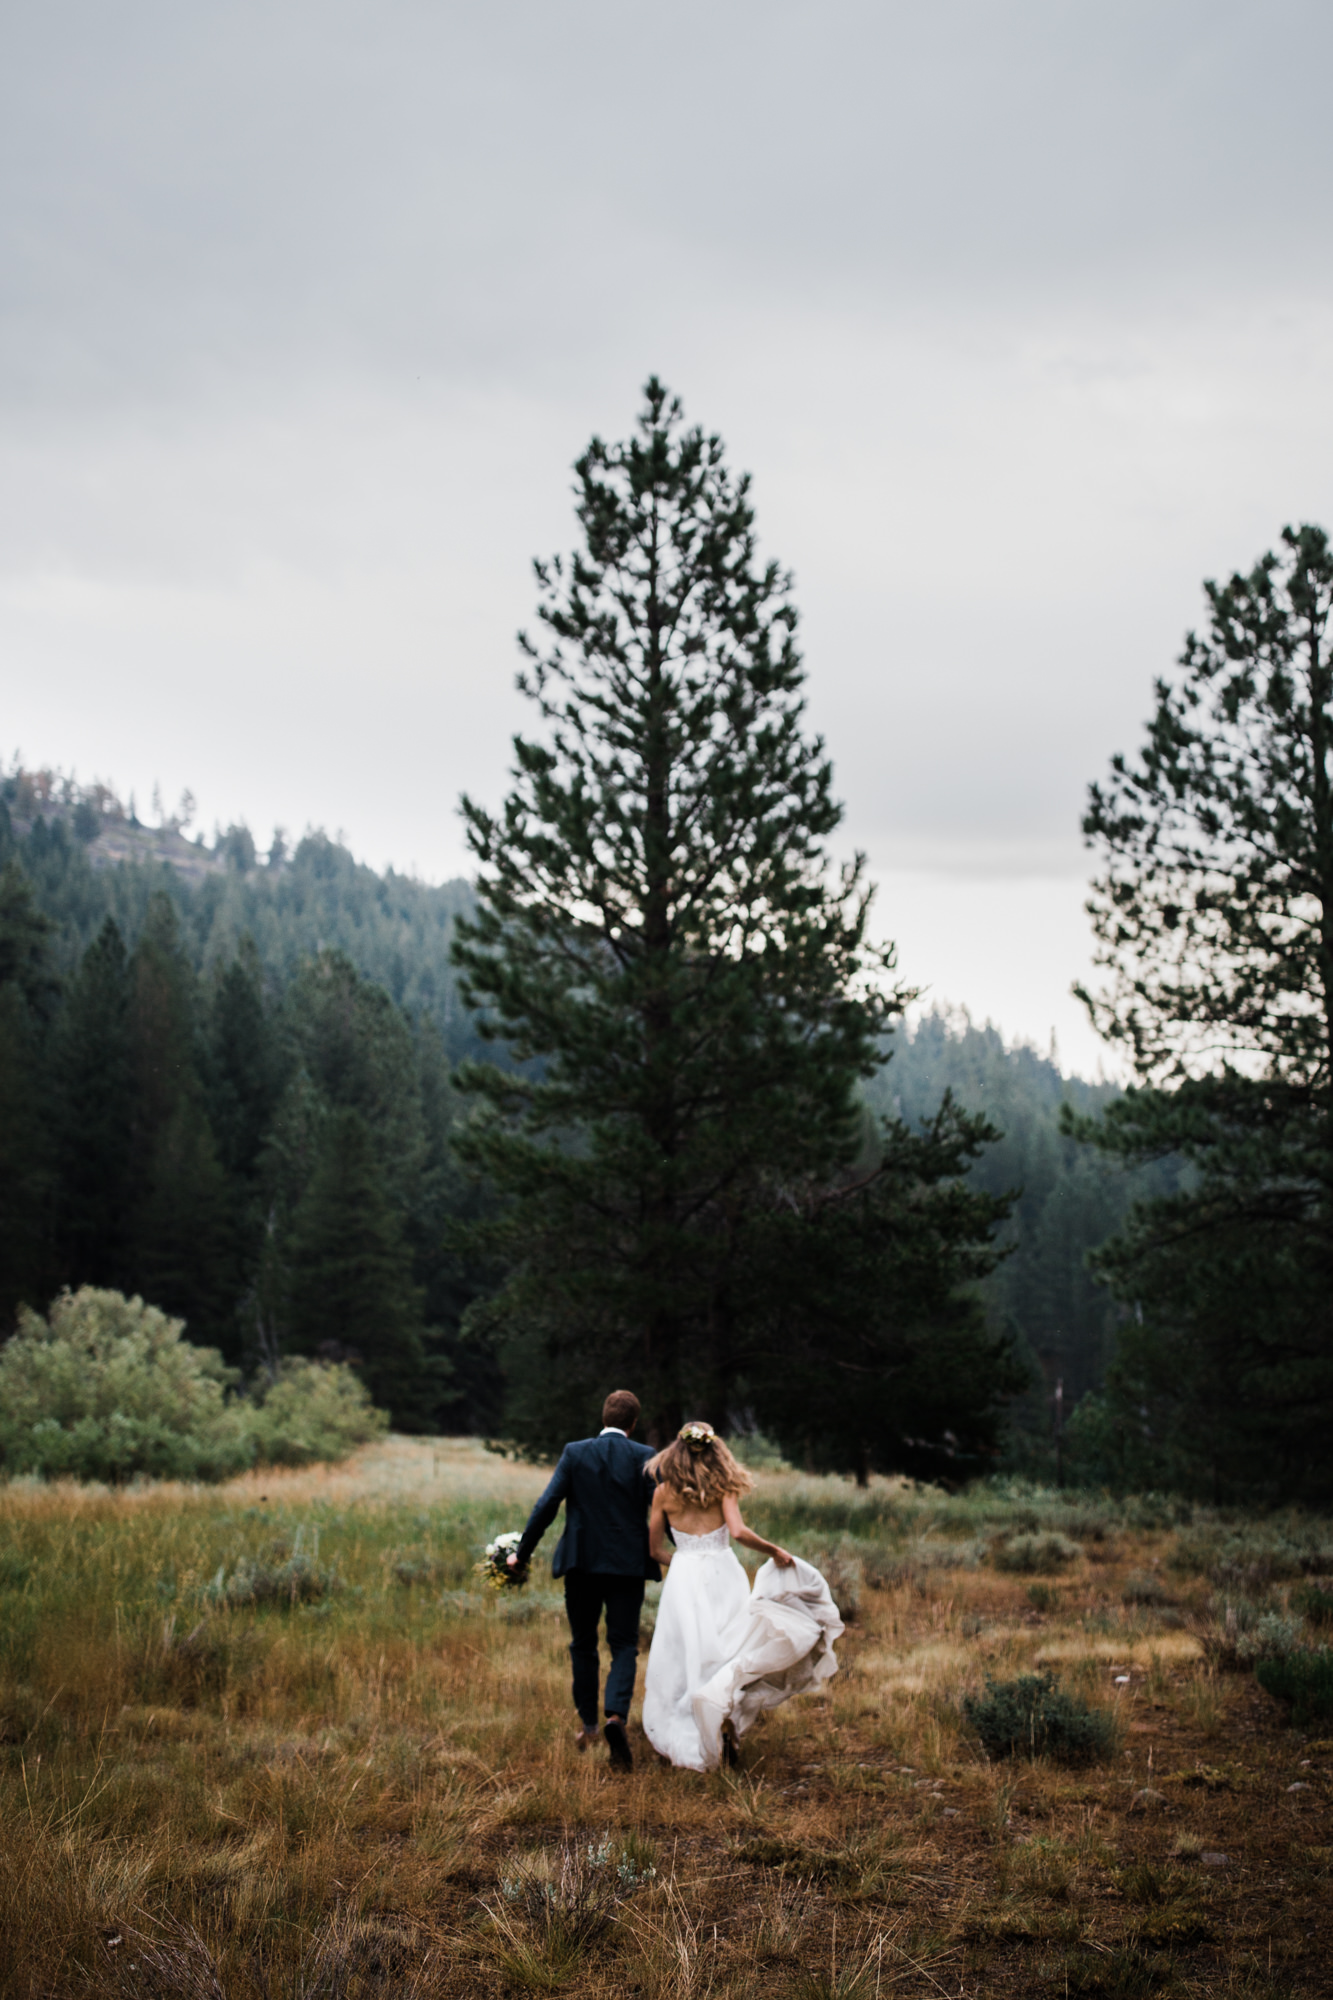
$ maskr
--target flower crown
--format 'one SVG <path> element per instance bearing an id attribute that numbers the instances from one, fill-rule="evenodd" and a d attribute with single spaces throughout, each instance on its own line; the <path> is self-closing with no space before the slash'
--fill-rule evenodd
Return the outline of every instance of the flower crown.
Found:
<path id="1" fill-rule="evenodd" d="M 716 1434 L 711 1425 L 701 1420 L 685 1424 L 678 1433 L 679 1440 L 695 1444 L 703 1444 L 715 1440 Z"/>

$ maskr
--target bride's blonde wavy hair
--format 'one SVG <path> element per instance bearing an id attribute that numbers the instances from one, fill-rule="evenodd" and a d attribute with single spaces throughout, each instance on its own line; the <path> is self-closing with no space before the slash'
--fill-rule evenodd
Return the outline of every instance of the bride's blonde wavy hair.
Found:
<path id="1" fill-rule="evenodd" d="M 725 1495 L 741 1495 L 753 1489 L 754 1478 L 735 1458 L 724 1441 L 704 1422 L 692 1422 L 683 1426 L 677 1438 L 649 1461 L 645 1470 L 666 1485 L 688 1505 L 703 1512 L 717 1505 Z"/>

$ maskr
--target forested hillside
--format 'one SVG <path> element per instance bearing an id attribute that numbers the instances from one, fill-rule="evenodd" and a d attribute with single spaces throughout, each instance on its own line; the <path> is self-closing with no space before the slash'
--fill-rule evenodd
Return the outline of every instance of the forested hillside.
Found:
<path id="1" fill-rule="evenodd" d="M 1086 1256 L 1119 1227 L 1133 1201 L 1159 1192 L 1174 1178 L 1168 1168 L 1127 1170 L 1060 1132 L 1061 1105 L 1068 1103 L 1080 1115 L 1095 1115 L 1120 1094 L 1114 1085 L 1064 1076 L 1054 1061 L 1026 1044 L 1007 1044 L 992 1026 L 977 1027 L 965 1014 L 930 1013 L 895 1039 L 893 1059 L 870 1087 L 871 1106 L 915 1121 L 932 1113 L 947 1089 L 968 1109 L 984 1111 L 1005 1136 L 986 1151 L 971 1173 L 990 1192 L 1022 1190 L 1003 1237 L 1011 1252 L 984 1285 L 993 1320 L 1016 1330 L 1042 1379 L 1015 1413 L 1019 1455 L 1053 1459 L 1051 1398 L 1057 1381 L 1063 1381 L 1066 1416 L 1082 1396 L 1101 1383 L 1112 1354 L 1120 1309 L 1087 1269 Z"/>
<path id="2" fill-rule="evenodd" d="M 7 1330 L 20 1297 L 41 1304 L 62 1283 L 115 1283 L 185 1315 L 192 1335 L 250 1366 L 279 1343 L 297 1351 L 355 1347 L 377 1392 L 401 1421 L 487 1428 L 500 1420 L 495 1364 L 459 1340 L 459 1317 L 480 1283 L 449 1247 L 450 1221 L 473 1212 L 477 1199 L 452 1157 L 448 1135 L 458 1107 L 449 1072 L 479 1045 L 448 960 L 454 917 L 473 902 L 466 882 L 434 887 L 367 868 L 322 833 L 260 859 L 246 830 L 232 827 L 209 847 L 186 839 L 176 824 L 144 828 L 104 790 L 84 792 L 47 774 L 14 774 L 0 795 L 0 869 L 8 863 L 1 945 L 0 1168 L 8 1193 L 0 1226 L 0 1306 Z M 984 1285 L 989 1318 L 1017 1334 L 1043 1377 L 1017 1413 L 1019 1455 L 1049 1450 L 1052 1386 L 1062 1376 L 1068 1409 L 1105 1374 L 1115 1310 L 1084 1264 L 1147 1184 L 1059 1133 L 1060 1104 L 1096 1112 L 1115 1089 L 1064 1077 L 1054 1062 L 958 1015 L 932 1014 L 892 1038 L 893 1057 L 869 1090 L 870 1108 L 918 1121 L 931 1116 L 946 1090 L 1004 1132 L 971 1171 L 988 1193 L 1023 1190 L 1005 1234 L 1012 1252 Z"/>
<path id="3" fill-rule="evenodd" d="M 450 1221 L 476 1206 L 448 1145 L 455 1110 L 449 1070 L 473 1037 L 454 1007 L 447 957 L 453 911 L 467 892 L 378 876 L 321 835 L 258 868 L 250 843 L 233 829 L 187 873 L 159 856 L 103 860 L 83 796 L 46 815 L 0 814 L 0 1313 L 8 1333 L 19 1301 L 41 1306 L 62 1286 L 95 1283 L 137 1293 L 186 1319 L 190 1336 L 250 1369 L 285 1352 L 357 1357 L 374 1396 L 404 1427 L 486 1427 L 497 1415 L 493 1370 L 459 1349 L 458 1324 L 472 1285 L 448 1243 Z"/>
<path id="4" fill-rule="evenodd" d="M 469 885 L 460 879 L 435 887 L 392 871 L 379 875 L 322 832 L 309 833 L 289 851 L 280 835 L 262 860 L 248 828 L 232 825 L 209 846 L 185 837 L 176 819 L 148 828 L 105 786 L 80 787 L 52 772 L 15 771 L 0 779 L 0 864 L 18 858 L 42 909 L 56 926 L 51 942 L 55 966 L 68 975 L 110 915 L 130 946 L 138 939 L 154 894 L 165 893 L 177 913 L 182 946 L 197 971 L 233 956 L 243 938 L 250 937 L 266 975 L 285 982 L 305 959 L 324 949 L 340 950 L 408 1012 L 433 1017 L 453 1062 L 475 1049 L 469 1021 L 458 1003 L 448 956 L 454 918 L 473 904 Z"/>

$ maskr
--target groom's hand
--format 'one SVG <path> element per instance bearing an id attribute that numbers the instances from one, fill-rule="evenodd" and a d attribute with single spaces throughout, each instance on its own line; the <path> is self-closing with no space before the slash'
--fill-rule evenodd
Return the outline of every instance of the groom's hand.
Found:
<path id="1" fill-rule="evenodd" d="M 517 1568 L 519 1559 L 516 1552 L 511 1551 L 506 1559 L 508 1568 Z"/>

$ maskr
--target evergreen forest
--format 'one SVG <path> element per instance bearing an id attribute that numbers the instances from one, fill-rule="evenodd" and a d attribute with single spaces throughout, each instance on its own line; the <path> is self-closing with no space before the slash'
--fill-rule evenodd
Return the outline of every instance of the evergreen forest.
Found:
<path id="1" fill-rule="evenodd" d="M 499 1419 L 494 1370 L 459 1348 L 457 1330 L 472 1282 L 467 1261 L 447 1247 L 448 1223 L 476 1201 L 448 1145 L 455 1108 L 450 1067 L 469 1046 L 445 957 L 461 886 L 435 890 L 374 874 L 322 836 L 256 867 L 251 845 L 233 830 L 216 844 L 217 869 L 193 880 L 167 861 L 129 858 L 101 866 L 89 798 L 71 786 L 49 812 L 10 813 L 10 804 L 32 807 L 33 783 L 11 774 L 0 821 L 0 1309 L 9 1332 L 21 1302 L 41 1308 L 61 1287 L 97 1284 L 139 1295 L 186 1320 L 190 1337 L 249 1369 L 289 1353 L 355 1361 L 376 1401 L 405 1429 L 487 1429 Z"/>
<path id="2" fill-rule="evenodd" d="M 43 1305 L 62 1285 L 113 1284 L 185 1317 L 191 1337 L 249 1368 L 283 1352 L 358 1356 L 375 1395 L 400 1427 L 491 1433 L 503 1430 L 503 1387 L 495 1354 L 461 1323 L 488 1276 L 458 1238 L 485 1205 L 450 1149 L 450 1133 L 463 1107 L 452 1075 L 481 1045 L 448 956 L 454 922 L 474 901 L 464 881 L 435 888 L 367 868 L 322 833 L 261 858 L 246 830 L 231 827 L 201 853 L 211 867 L 187 872 L 154 829 L 143 829 L 142 854 L 108 858 L 98 831 L 129 823 L 107 790 L 13 771 L 0 804 L 0 1005 L 4 1010 L 0 1306 L 8 1333 L 20 1303 Z M 893 1057 L 866 1092 L 870 1107 L 919 1125 L 934 1116 L 946 1091 L 1001 1131 L 969 1169 L 988 1194 L 1021 1190 L 1001 1237 L 1008 1254 L 980 1284 L 989 1323 L 1012 1333 L 1031 1370 L 1032 1387 L 1013 1402 L 1009 1457 L 1037 1471 L 1054 1468 L 1051 1392 L 1062 1377 L 1068 1408 L 1103 1379 L 1117 1311 L 1084 1262 L 1122 1218 L 1133 1178 L 1060 1133 L 1060 1105 L 1095 1111 L 1115 1092 L 1063 1076 L 1055 1062 L 959 1015 L 928 1014 L 887 1038 Z"/>

